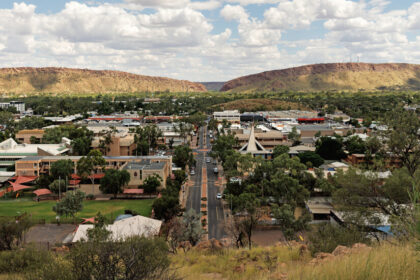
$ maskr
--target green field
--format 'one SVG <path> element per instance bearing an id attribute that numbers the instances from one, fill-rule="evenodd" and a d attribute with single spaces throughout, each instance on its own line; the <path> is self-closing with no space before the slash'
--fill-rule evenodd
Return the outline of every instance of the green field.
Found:
<path id="1" fill-rule="evenodd" d="M 146 199 L 144 200 L 120 200 L 98 201 L 84 201 L 83 206 L 84 204 L 83 210 L 76 215 L 78 222 L 82 218 L 89 218 L 95 216 L 99 211 L 111 221 L 116 218 L 119 214 L 123 214 L 125 209 L 135 211 L 141 215 L 149 217 L 151 215 L 153 199 Z M 4 201 L 0 201 L 0 216 L 17 216 L 25 213 L 29 214 L 34 222 L 40 222 L 44 219 L 46 223 L 54 222 L 56 214 L 52 211 L 52 207 L 57 203 L 54 201 L 46 201 L 38 202 L 23 200 L 6 200 Z M 63 223 L 72 222 L 72 219 L 63 217 L 62 220 Z"/>

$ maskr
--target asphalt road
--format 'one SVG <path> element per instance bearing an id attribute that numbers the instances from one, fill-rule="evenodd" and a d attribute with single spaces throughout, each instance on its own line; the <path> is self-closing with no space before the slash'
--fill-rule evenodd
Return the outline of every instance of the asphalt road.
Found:
<path id="1" fill-rule="evenodd" d="M 207 215 L 208 221 L 208 230 L 209 238 L 221 239 L 226 237 L 224 226 L 224 213 L 221 200 L 216 199 L 217 193 L 221 192 L 220 186 L 216 186 L 215 183 L 219 176 L 214 174 L 213 170 L 216 165 L 213 165 L 213 158 L 210 163 L 206 163 L 206 158 L 209 158 L 208 153 L 211 149 L 209 134 L 204 135 L 204 131 L 208 132 L 206 128 L 200 128 L 199 132 L 200 136 L 198 148 L 193 152 L 196 152 L 196 165 L 195 170 L 196 174 L 191 176 L 194 183 L 194 186 L 190 188 L 189 194 L 187 200 L 187 210 L 193 208 L 198 213 L 200 212 L 201 196 L 202 172 L 203 168 L 206 168 L 207 172 L 208 211 Z M 206 138 L 206 143 L 203 142 L 205 136 Z"/>

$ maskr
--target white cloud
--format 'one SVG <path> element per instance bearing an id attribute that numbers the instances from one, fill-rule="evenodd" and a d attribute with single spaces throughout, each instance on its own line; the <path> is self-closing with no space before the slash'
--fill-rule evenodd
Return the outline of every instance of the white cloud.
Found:
<path id="1" fill-rule="evenodd" d="M 220 14 L 224 19 L 229 21 L 233 20 L 242 22 L 247 21 L 249 16 L 248 14 L 242 6 L 236 5 L 227 5 L 223 7 L 223 8 L 220 12 Z"/>
<path id="2" fill-rule="evenodd" d="M 0 65 L 4 67 L 23 66 L 57 66 L 99 69 L 113 69 L 149 75 L 154 75 L 193 80 L 224 80 L 251 73 L 311 63 L 349 61 L 349 57 L 360 57 L 360 61 L 386 62 L 390 61 L 420 63 L 420 36 L 414 39 L 408 35 L 420 28 L 420 2 L 415 3 L 403 10 L 387 10 L 388 1 L 376 0 L 355 2 L 343 0 L 293 0 L 287 1 L 231 0 L 227 1 L 217 0 L 194 1 L 190 0 L 128 0 L 123 3 L 105 4 L 98 1 L 91 5 L 69 0 L 61 11 L 47 14 L 39 13 L 34 5 L 16 2 L 11 9 L 0 9 Z M 310 31 L 315 21 L 322 24 L 322 34 L 314 33 L 293 41 L 287 41 L 291 32 L 302 28 Z M 275 3 L 257 17 L 249 4 Z M 145 7 L 153 8 L 144 12 Z"/>

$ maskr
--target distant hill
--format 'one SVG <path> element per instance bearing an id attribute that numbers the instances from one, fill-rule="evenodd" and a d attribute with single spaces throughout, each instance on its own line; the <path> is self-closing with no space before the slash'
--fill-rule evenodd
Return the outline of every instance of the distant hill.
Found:
<path id="1" fill-rule="evenodd" d="M 199 83 L 203 85 L 208 89 L 206 90 L 213 91 L 220 91 L 220 90 L 223 86 L 226 83 L 224 82 L 201 82 Z"/>
<path id="2" fill-rule="evenodd" d="M 117 71 L 101 71 L 82 69 L 58 68 L 2 68 L 0 71 L 0 94 L 7 95 L 34 95 L 42 93 L 63 94 L 129 93 L 166 91 L 171 92 L 204 92 L 208 90 L 201 84 L 188 81 L 178 80 L 167 78 L 146 76 Z"/>
<path id="3" fill-rule="evenodd" d="M 226 82 L 220 91 L 248 92 L 261 91 L 280 91 L 284 90 L 301 91 L 332 91 L 336 90 L 351 91 L 365 90 L 370 91 L 390 89 L 399 90 L 420 90 L 420 65 L 414 64 L 390 63 L 381 64 L 359 63 L 331 63 L 327 64 L 317 64 L 264 72 L 257 74 L 245 76 Z"/>

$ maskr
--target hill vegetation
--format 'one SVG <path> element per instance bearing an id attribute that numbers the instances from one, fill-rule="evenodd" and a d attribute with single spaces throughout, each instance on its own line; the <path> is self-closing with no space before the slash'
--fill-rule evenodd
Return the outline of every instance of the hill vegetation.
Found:
<path id="1" fill-rule="evenodd" d="M 392 63 L 380 64 L 358 63 L 330 63 L 328 64 L 317 64 L 279 70 L 269 71 L 237 78 L 225 83 L 220 91 L 245 92 L 268 91 L 301 91 L 305 92 L 316 91 L 353 91 L 398 90 L 420 90 L 420 65 L 412 64 L 400 64 Z"/>
<path id="2" fill-rule="evenodd" d="M 187 81 L 171 79 L 167 78 L 146 76 L 116 71 L 101 71 L 82 69 L 58 68 L 4 68 L 0 70 L 0 94 L 5 95 L 18 95 L 22 96 L 44 94 L 67 95 L 90 94 L 153 92 L 204 92 L 208 90 L 201 84 Z"/>
<path id="3" fill-rule="evenodd" d="M 311 110 L 306 106 L 300 104 L 296 102 L 291 102 L 273 99 L 267 98 L 252 98 L 250 99 L 240 99 L 220 104 L 214 105 L 213 108 L 220 110 L 234 110 L 236 109 L 243 112 L 246 111 L 250 112 L 251 111 L 264 111 L 287 110 Z"/>

